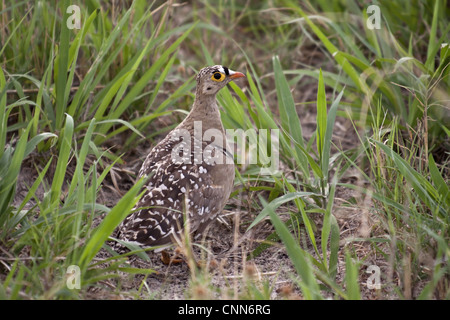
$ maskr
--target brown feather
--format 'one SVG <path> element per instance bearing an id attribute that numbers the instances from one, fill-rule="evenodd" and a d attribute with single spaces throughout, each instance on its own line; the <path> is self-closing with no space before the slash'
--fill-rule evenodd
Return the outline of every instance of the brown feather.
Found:
<path id="1" fill-rule="evenodd" d="M 210 80 L 211 74 L 222 66 L 214 66 L 202 69 L 197 76 L 196 98 L 192 110 L 183 122 L 155 146 L 142 165 L 138 177 L 149 177 L 145 187 L 147 191 L 139 201 L 134 211 L 123 222 L 119 228 L 119 239 L 136 242 L 144 247 L 170 244 L 184 230 L 185 222 L 189 222 L 190 233 L 202 233 L 209 224 L 216 219 L 217 215 L 221 212 L 231 192 L 234 180 L 234 165 L 231 153 L 227 149 L 226 137 L 215 98 L 216 93 L 230 80 L 221 83 Z M 215 129 L 222 134 L 223 140 L 216 142 L 196 140 L 195 126 L 201 123 L 201 133 L 202 137 L 206 130 Z M 222 159 L 220 163 L 211 163 L 205 155 L 205 148 L 212 150 L 211 154 Z M 203 156 L 201 162 L 195 163 L 199 145 Z M 173 158 L 173 152 L 181 157 L 183 149 L 189 151 L 185 158 Z M 184 132 L 188 132 L 192 140 L 186 141 L 179 136 Z M 211 86 L 215 86 L 212 94 L 205 94 Z M 176 149 L 183 146 L 182 150 Z"/>

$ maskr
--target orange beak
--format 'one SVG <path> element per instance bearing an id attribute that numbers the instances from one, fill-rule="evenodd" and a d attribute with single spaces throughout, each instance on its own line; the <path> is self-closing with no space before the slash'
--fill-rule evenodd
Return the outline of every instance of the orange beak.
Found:
<path id="1" fill-rule="evenodd" d="M 234 72 L 234 73 L 229 75 L 229 78 L 233 80 L 239 78 L 244 77 L 246 76 L 242 73 L 238 72 Z"/>

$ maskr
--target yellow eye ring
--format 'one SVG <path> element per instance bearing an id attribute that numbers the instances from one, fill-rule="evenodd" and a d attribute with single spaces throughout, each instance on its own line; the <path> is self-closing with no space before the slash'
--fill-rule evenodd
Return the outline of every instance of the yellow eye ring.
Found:
<path id="1" fill-rule="evenodd" d="M 224 74 L 220 72 L 214 72 L 214 73 L 211 78 L 213 81 L 220 82 L 224 80 L 225 78 L 225 74 Z"/>

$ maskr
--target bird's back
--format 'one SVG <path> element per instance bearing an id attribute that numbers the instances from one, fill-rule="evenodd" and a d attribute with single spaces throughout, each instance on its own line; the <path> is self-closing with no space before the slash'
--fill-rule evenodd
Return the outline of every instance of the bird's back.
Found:
<path id="1" fill-rule="evenodd" d="M 196 140 L 192 131 L 190 133 L 191 140 L 189 142 L 177 135 L 177 128 L 156 146 L 155 146 L 144 162 L 139 173 L 139 178 L 147 175 L 148 181 L 145 186 L 147 190 L 136 206 L 137 210 L 128 216 L 121 225 L 119 238 L 137 243 L 143 246 L 157 246 L 171 243 L 174 237 L 179 237 L 187 222 L 191 233 L 201 233 L 217 216 L 223 208 L 230 194 L 234 179 L 234 167 L 232 156 L 226 148 L 217 147 L 214 151 L 222 154 L 222 163 L 212 163 L 204 158 L 205 148 L 211 149 L 211 142 Z M 199 153 L 203 157 L 199 163 Z M 201 145 L 201 152 L 197 149 Z M 186 143 L 190 143 L 190 147 Z"/>

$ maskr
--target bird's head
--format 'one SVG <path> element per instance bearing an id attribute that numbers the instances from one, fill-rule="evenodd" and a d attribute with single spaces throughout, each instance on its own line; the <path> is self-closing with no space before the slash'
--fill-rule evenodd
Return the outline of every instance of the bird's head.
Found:
<path id="1" fill-rule="evenodd" d="M 233 71 L 224 66 L 218 65 L 214 65 L 216 66 L 211 66 L 201 69 L 197 76 L 197 91 L 205 95 L 214 95 L 222 88 L 228 83 L 233 80 L 239 78 L 246 76 L 242 73 Z"/>

